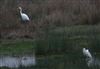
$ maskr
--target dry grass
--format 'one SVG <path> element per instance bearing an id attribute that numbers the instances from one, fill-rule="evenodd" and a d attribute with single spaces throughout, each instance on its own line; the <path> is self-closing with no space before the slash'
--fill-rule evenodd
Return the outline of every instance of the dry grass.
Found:
<path id="1" fill-rule="evenodd" d="M 24 36 L 30 36 L 31 32 L 33 34 L 41 33 L 41 29 L 43 30 L 49 27 L 50 28 L 54 28 L 60 26 L 72 25 L 81 24 L 98 24 L 100 19 L 99 15 L 100 13 L 100 7 L 99 9 L 100 0 L 8 0 L 10 1 L 5 0 L 1 0 L 0 3 L 0 27 L 1 35 L 5 33 L 10 34 L 14 32 L 16 32 L 17 35 Z M 18 6 L 21 6 L 23 8 L 23 12 L 27 13 L 29 16 L 31 20 L 30 25 L 29 24 L 27 28 L 25 28 L 27 27 L 22 24 L 21 25 L 20 17 L 19 13 Z M 25 34 L 18 34 L 20 33 L 24 32 L 23 33 Z"/>

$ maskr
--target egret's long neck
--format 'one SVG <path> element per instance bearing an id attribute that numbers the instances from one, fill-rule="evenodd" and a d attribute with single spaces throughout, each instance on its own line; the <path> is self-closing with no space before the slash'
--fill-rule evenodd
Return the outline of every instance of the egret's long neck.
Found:
<path id="1" fill-rule="evenodd" d="M 20 9 L 20 14 L 22 14 L 22 9 Z"/>

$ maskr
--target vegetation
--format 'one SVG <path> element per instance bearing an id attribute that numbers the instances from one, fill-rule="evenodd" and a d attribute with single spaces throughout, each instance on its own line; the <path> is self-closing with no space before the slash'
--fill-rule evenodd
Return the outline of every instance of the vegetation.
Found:
<path id="1" fill-rule="evenodd" d="M 82 53 L 82 48 L 85 47 L 90 49 L 90 51 L 94 57 L 98 57 L 98 58 L 100 57 L 99 53 L 100 37 L 99 39 L 100 31 L 99 27 L 100 25 L 78 25 L 76 26 L 70 26 L 59 28 L 60 27 L 53 29 L 55 30 L 50 30 L 46 32 L 48 32 L 47 36 L 43 39 L 31 40 L 13 40 L 15 41 L 9 40 L 1 40 L 0 49 L 0 53 L 4 53 L 2 54 L 8 53 L 12 55 L 14 54 L 18 54 L 20 53 L 24 54 L 28 53 L 28 54 L 33 52 L 34 51 L 35 51 L 37 63 L 37 65 L 32 67 L 21 67 L 21 69 L 32 69 L 30 68 L 39 69 L 47 69 L 52 67 L 52 69 L 67 69 L 65 68 L 72 69 L 90 69 L 87 66 L 85 59 Z M 94 69 L 94 68 L 96 69 L 100 69 L 98 68 L 92 67 Z M 3 69 L 5 69 L 4 67 Z M 7 43 L 4 43 L 5 42 Z"/>
<path id="2" fill-rule="evenodd" d="M 66 26 L 69 25 L 79 25 L 88 24 L 92 25 L 95 24 L 99 24 L 100 20 L 99 14 L 100 14 L 99 0 L 76 0 L 78 1 L 70 0 L 25 0 L 8 0 L 10 1 L 5 0 L 1 0 L 0 3 L 0 35 L 1 33 L 0 37 L 4 39 L 4 38 L 8 39 L 25 38 L 30 38 L 28 39 L 38 38 L 40 35 L 45 36 L 44 31 L 47 27 L 53 28 Z M 31 19 L 30 24 L 27 24 L 28 27 L 26 29 L 26 25 L 22 24 L 20 20 L 20 17 L 18 8 L 20 5 L 23 9 L 23 13 L 24 12 L 29 15 L 30 19 Z"/>
<path id="3" fill-rule="evenodd" d="M 5 53 L 18 53 L 22 52 L 25 53 L 26 51 L 26 54 L 29 50 L 30 53 L 34 51 L 35 51 L 37 55 L 48 55 L 57 54 L 72 53 L 74 54 L 76 50 L 76 53 L 81 51 L 83 47 L 85 47 L 91 49 L 92 51 L 99 52 L 99 48 L 100 42 L 99 44 L 100 38 L 99 39 L 100 31 L 99 27 L 100 25 L 78 25 L 76 26 L 72 26 L 62 27 L 54 28 L 56 29 L 45 31 L 47 32 L 44 32 L 48 34 L 43 38 L 38 39 L 34 40 L 21 39 L 13 40 L 0 40 L 0 51 L 1 55 L 3 53 L 7 54 Z M 71 51 L 72 50 L 74 51 Z"/>
<path id="4" fill-rule="evenodd" d="M 85 60 L 82 54 L 82 48 L 84 47 L 89 48 L 89 49 L 93 56 L 94 56 L 99 58 L 100 56 L 99 52 L 100 44 L 100 19 L 100 10 L 99 3 L 100 5 L 100 0 L 0 0 L 0 55 L 20 55 L 31 54 L 35 53 L 37 62 L 37 64 L 36 66 L 28 67 L 22 67 L 18 69 L 22 69 L 68 69 L 92 69 L 87 67 Z M 29 24 L 22 24 L 20 19 L 19 10 L 17 9 L 20 5 L 23 9 L 23 13 L 24 12 L 29 15 L 29 16 L 31 20 Z M 91 68 L 95 69 L 99 69 L 97 67 Z M 7 69 L 5 67 L 1 69 Z"/>
<path id="5" fill-rule="evenodd" d="M 67 53 L 71 53 L 75 54 L 76 52 L 76 54 L 80 53 L 83 47 L 89 48 L 90 49 L 96 52 L 97 51 L 98 53 L 99 46 L 100 42 L 99 44 L 100 38 L 99 39 L 100 32 L 99 27 L 100 25 L 96 26 L 98 25 L 91 26 L 93 25 L 79 25 L 77 26 L 71 26 L 59 28 L 59 27 L 53 30 L 53 31 L 51 30 L 49 31 L 46 38 L 45 39 L 41 39 L 36 42 L 38 42 L 36 47 L 38 47 L 36 48 L 40 51 L 37 51 L 37 53 L 40 52 L 39 54 L 43 54 L 41 53 L 48 54 L 56 54 L 54 53 L 58 54 Z"/>
<path id="6" fill-rule="evenodd" d="M 35 47 L 35 43 L 34 45 L 33 40 L 1 40 L 0 43 L 0 55 L 10 55 L 14 56 L 23 55 L 27 54 L 25 55 L 34 54 L 35 50 L 34 51 Z"/>

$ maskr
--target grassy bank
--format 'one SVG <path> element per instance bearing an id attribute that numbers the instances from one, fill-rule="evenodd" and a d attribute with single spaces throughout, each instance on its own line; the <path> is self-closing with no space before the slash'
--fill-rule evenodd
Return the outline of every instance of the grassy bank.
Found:
<path id="1" fill-rule="evenodd" d="M 35 51 L 37 55 L 48 55 L 48 54 L 50 55 L 55 54 L 70 53 L 81 52 L 82 48 L 85 47 L 91 49 L 91 51 L 99 52 L 100 38 L 100 25 L 78 25 L 76 26 L 72 26 L 62 27 L 58 27 L 54 29 L 50 30 L 49 28 L 46 32 L 45 30 L 45 37 L 41 38 L 42 39 L 30 40 L 25 39 L 21 40 L 23 39 L 13 40 L 2 40 L 1 38 L 0 43 L 0 54 L 15 53 L 17 54 L 22 53 L 30 53 L 34 51 Z"/>
<path id="2" fill-rule="evenodd" d="M 59 27 L 58 27 L 52 30 L 48 29 L 49 30 L 45 31 L 46 35 L 45 37 L 41 39 L 31 40 L 1 40 L 0 45 L 0 53 L 3 54 L 22 54 L 31 53 L 35 51 L 36 57 L 37 65 L 32 67 L 20 68 L 18 69 L 33 69 L 31 68 L 38 69 L 48 69 L 52 67 L 52 69 L 83 69 L 89 69 L 91 68 L 88 68 L 84 57 L 82 52 L 82 48 L 85 47 L 89 49 L 93 56 L 99 58 L 100 56 L 100 50 L 99 52 L 100 44 L 100 25 L 78 25 L 76 26 Z M 91 69 L 98 69 L 100 68 L 95 68 L 95 67 Z"/>

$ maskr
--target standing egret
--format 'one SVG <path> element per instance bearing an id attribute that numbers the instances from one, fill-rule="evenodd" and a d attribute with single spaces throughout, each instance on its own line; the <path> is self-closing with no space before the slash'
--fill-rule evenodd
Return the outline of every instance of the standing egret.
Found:
<path id="1" fill-rule="evenodd" d="M 86 55 L 86 60 L 88 67 L 94 67 L 92 66 L 99 67 L 100 67 L 100 61 L 96 58 L 94 58 L 91 54 L 88 49 L 84 48 L 83 49 L 83 53 L 85 57 Z"/>
<path id="2" fill-rule="evenodd" d="M 23 22 L 25 22 L 30 21 L 30 20 L 27 14 L 26 14 L 22 12 L 22 8 L 20 7 L 19 7 L 21 18 Z"/>
<path id="3" fill-rule="evenodd" d="M 92 66 L 93 62 L 93 59 L 91 54 L 88 49 L 84 48 L 83 49 L 83 53 L 85 57 L 86 55 L 86 60 L 88 67 Z"/>
<path id="4" fill-rule="evenodd" d="M 86 57 L 91 58 L 92 58 L 92 56 L 88 49 L 84 48 L 83 49 L 83 53 Z"/>

